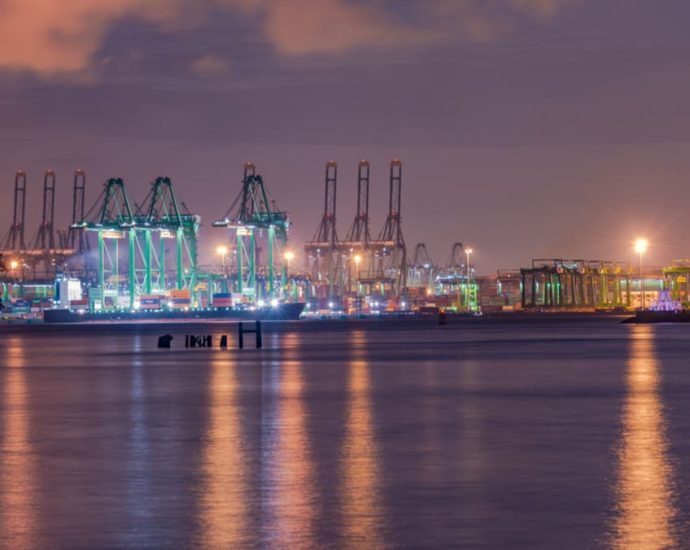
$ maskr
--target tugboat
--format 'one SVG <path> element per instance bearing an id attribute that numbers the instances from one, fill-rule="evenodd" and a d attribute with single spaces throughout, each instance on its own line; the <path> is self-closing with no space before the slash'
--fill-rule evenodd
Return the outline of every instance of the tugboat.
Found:
<path id="1" fill-rule="evenodd" d="M 690 310 L 684 309 L 679 301 L 672 299 L 668 290 L 662 290 L 656 303 L 649 309 L 645 310 L 641 309 L 637 311 L 635 316 L 624 320 L 623 323 L 649 324 L 654 323 L 671 323 L 690 322 Z"/>

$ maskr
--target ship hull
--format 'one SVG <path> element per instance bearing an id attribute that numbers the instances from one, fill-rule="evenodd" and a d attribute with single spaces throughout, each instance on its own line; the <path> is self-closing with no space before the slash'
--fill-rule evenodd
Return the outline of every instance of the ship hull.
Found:
<path id="1" fill-rule="evenodd" d="M 668 311 L 658 311 L 647 310 L 643 311 L 638 311 L 635 316 L 625 320 L 624 323 L 650 324 L 659 323 L 686 323 L 690 322 L 690 310 Z"/>
<path id="2" fill-rule="evenodd" d="M 186 320 L 227 320 L 248 321 L 259 320 L 274 321 L 295 320 L 299 319 L 305 305 L 301 303 L 289 303 L 271 307 L 253 309 L 227 308 L 215 308 L 194 310 L 138 311 L 121 311 L 89 312 L 81 313 L 66 309 L 53 309 L 44 311 L 44 323 L 71 323 L 104 321 L 111 322 L 156 321 L 160 322 Z"/>

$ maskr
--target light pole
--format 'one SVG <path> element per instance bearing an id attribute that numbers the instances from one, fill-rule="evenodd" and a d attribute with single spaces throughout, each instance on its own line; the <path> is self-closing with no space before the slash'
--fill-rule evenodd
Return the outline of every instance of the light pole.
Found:
<path id="1" fill-rule="evenodd" d="M 639 276 L 641 296 L 641 309 L 644 310 L 645 308 L 645 294 L 642 271 L 642 267 L 643 255 L 646 251 L 649 245 L 648 239 L 644 238 L 637 238 L 634 244 L 634 248 L 635 252 L 639 255 Z"/>
<path id="2" fill-rule="evenodd" d="M 227 283 L 227 275 L 226 264 L 225 260 L 228 253 L 228 247 L 224 245 L 219 245 L 216 250 L 217 254 L 221 256 L 221 273 L 225 280 L 225 287 L 226 287 L 225 291 L 227 291 L 228 284 Z"/>
<path id="3" fill-rule="evenodd" d="M 288 250 L 288 251 L 285 252 L 283 256 L 286 262 L 286 267 L 285 276 L 286 280 L 285 282 L 286 286 L 286 290 L 289 283 L 290 269 L 290 265 L 295 256 L 294 252 Z"/>
<path id="4" fill-rule="evenodd" d="M 295 255 L 292 251 L 286 251 L 284 254 L 284 259 L 286 260 L 286 264 L 287 274 L 289 277 L 290 269 L 290 264 L 293 259 L 294 259 Z"/>
<path id="5" fill-rule="evenodd" d="M 226 271 L 225 266 L 225 259 L 228 253 L 228 247 L 224 245 L 219 245 L 216 250 L 217 254 L 221 256 L 222 268 L 222 272 L 224 275 Z"/>
<path id="6" fill-rule="evenodd" d="M 360 254 L 356 254 L 353 258 L 356 267 L 355 274 L 355 283 L 358 290 L 359 272 L 359 267 L 362 260 L 362 256 Z"/>
<path id="7" fill-rule="evenodd" d="M 358 315 L 361 311 L 361 301 L 359 293 L 359 274 L 360 272 L 359 267 L 362 260 L 362 256 L 360 254 L 356 254 L 353 258 L 356 267 L 355 274 L 356 298 L 355 297 L 356 303 L 356 311 Z"/>
<path id="8" fill-rule="evenodd" d="M 468 311 L 470 311 L 470 277 L 471 273 L 470 264 L 470 256 L 474 251 L 470 248 L 465 249 L 467 261 L 467 269 L 466 292 L 466 303 Z"/>

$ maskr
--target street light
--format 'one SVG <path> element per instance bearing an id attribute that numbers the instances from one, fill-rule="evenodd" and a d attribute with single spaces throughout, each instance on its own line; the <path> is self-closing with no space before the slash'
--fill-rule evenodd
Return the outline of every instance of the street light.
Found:
<path id="1" fill-rule="evenodd" d="M 356 267 L 356 278 L 359 279 L 359 267 L 362 260 L 362 256 L 358 254 L 357 254 L 353 257 Z"/>
<path id="2" fill-rule="evenodd" d="M 641 295 L 641 306 L 643 311 L 645 308 L 645 294 L 642 273 L 642 263 L 643 255 L 648 248 L 649 244 L 648 240 L 645 238 L 637 238 L 634 243 L 634 250 L 639 256 L 639 275 Z"/>
<path id="3" fill-rule="evenodd" d="M 290 267 L 291 261 L 296 257 L 293 251 L 288 250 L 284 252 L 283 257 L 286 263 L 285 267 L 284 276 L 284 287 L 283 291 L 286 297 L 287 296 L 289 281 Z"/>
<path id="4" fill-rule="evenodd" d="M 284 254 L 284 258 L 286 261 L 286 275 L 289 276 L 290 269 L 290 265 L 291 261 L 295 258 L 295 254 L 291 251 L 286 251 Z"/>
<path id="5" fill-rule="evenodd" d="M 355 280 L 357 287 L 358 289 L 359 287 L 359 282 L 360 264 L 362 260 L 362 256 L 360 254 L 356 254 L 353 258 L 356 267 Z"/>
<path id="6" fill-rule="evenodd" d="M 19 265 L 18 261 L 16 260 L 11 260 L 9 266 L 10 264 L 11 275 L 14 279 L 15 275 L 15 271 Z"/>
<path id="7" fill-rule="evenodd" d="M 466 303 L 468 311 L 470 310 L 470 287 L 469 289 L 471 272 L 470 269 L 470 256 L 474 251 L 470 248 L 465 249 L 467 261 L 467 270 L 466 293 Z"/>
<path id="8" fill-rule="evenodd" d="M 223 272 L 225 272 L 225 260 L 226 256 L 228 253 L 228 247 L 224 245 L 219 245 L 216 250 L 216 253 L 221 256 L 222 262 Z"/>

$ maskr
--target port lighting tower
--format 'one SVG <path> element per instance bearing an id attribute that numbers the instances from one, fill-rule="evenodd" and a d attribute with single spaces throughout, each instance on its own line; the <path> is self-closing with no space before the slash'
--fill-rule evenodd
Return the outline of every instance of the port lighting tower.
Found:
<path id="1" fill-rule="evenodd" d="M 390 280 L 393 284 L 393 292 L 398 295 L 407 284 L 407 252 L 401 226 L 401 200 L 402 164 L 400 160 L 394 159 L 390 165 L 389 192 L 389 209 L 385 223 L 377 239 L 370 244 L 373 254 L 372 262 L 375 267 L 374 278 L 383 283 Z"/>
<path id="2" fill-rule="evenodd" d="M 474 309 L 471 298 L 471 268 L 470 257 L 473 252 L 473 248 L 465 248 L 466 258 L 466 262 L 467 272 L 465 284 L 466 292 L 466 307 L 470 310 Z"/>
<path id="3" fill-rule="evenodd" d="M 257 299 L 257 238 L 261 237 L 265 230 L 267 241 L 267 290 L 269 298 L 275 296 L 280 285 L 276 285 L 276 254 L 282 265 L 281 281 L 286 280 L 285 265 L 281 251 L 286 246 L 288 230 L 290 224 L 286 212 L 280 211 L 275 207 L 274 201 L 269 201 L 270 196 L 261 175 L 257 174 L 254 163 L 245 163 L 242 189 L 222 219 L 213 223 L 214 227 L 230 228 L 235 234 L 236 244 L 236 289 L 238 293 L 248 295 L 251 300 Z"/>
<path id="4" fill-rule="evenodd" d="M 641 296 L 641 306 L 642 310 L 646 309 L 645 298 L 645 291 L 644 286 L 643 271 L 642 267 L 643 263 L 643 254 L 647 251 L 649 244 L 648 240 L 645 238 L 637 238 L 634 244 L 634 248 L 635 252 L 639 255 L 639 276 Z"/>
<path id="5" fill-rule="evenodd" d="M 337 172 L 337 162 L 330 161 L 326 164 L 325 183 L 325 199 L 323 216 L 314 236 L 311 241 L 305 244 L 305 252 L 312 265 L 312 280 L 322 284 L 326 284 L 329 298 L 334 296 L 339 292 L 341 275 L 341 262 L 340 245 L 337 234 L 336 225 Z"/>

